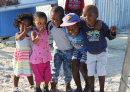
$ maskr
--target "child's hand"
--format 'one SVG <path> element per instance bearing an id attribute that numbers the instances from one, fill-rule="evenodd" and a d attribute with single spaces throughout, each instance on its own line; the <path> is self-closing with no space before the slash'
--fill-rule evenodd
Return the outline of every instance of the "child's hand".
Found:
<path id="1" fill-rule="evenodd" d="M 102 21 L 101 20 L 97 20 L 94 27 L 97 31 L 98 30 L 102 28 Z"/>
<path id="2" fill-rule="evenodd" d="M 26 28 L 24 24 L 24 30 L 28 33 L 32 28 L 32 26 L 27 27 Z"/>
<path id="3" fill-rule="evenodd" d="M 41 36 L 43 34 L 44 28 L 45 27 L 41 27 L 39 31 L 39 35 Z"/>
<path id="4" fill-rule="evenodd" d="M 110 31 L 113 35 L 116 31 L 116 27 L 118 26 L 112 26 L 110 29 Z"/>

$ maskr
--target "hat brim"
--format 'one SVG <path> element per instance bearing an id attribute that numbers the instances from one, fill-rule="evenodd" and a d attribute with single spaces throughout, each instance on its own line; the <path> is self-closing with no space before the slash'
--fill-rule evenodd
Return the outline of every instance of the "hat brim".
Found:
<path id="1" fill-rule="evenodd" d="M 63 27 L 66 26 L 70 26 L 75 24 L 79 21 L 75 22 L 67 23 L 63 23 L 59 26 Z"/>

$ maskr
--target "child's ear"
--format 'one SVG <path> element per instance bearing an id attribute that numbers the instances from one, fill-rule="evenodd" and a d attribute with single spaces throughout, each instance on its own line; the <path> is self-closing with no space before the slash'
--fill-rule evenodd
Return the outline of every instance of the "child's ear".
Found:
<path id="1" fill-rule="evenodd" d="M 33 25 L 35 26 L 35 21 L 33 21 Z"/>
<path id="2" fill-rule="evenodd" d="M 98 19 L 98 14 L 97 17 Z"/>

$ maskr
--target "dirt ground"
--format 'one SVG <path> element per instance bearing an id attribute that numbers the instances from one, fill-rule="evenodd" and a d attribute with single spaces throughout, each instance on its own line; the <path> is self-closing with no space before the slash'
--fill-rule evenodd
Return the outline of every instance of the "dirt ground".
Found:
<path id="1" fill-rule="evenodd" d="M 112 40 L 113 41 L 108 41 L 109 54 L 108 55 L 108 62 L 106 67 L 107 75 L 105 81 L 105 92 L 117 92 L 119 88 L 120 79 L 121 75 L 121 72 L 124 60 L 125 52 L 127 43 L 128 35 L 126 34 L 118 34 L 116 39 Z M 13 76 L 12 59 L 13 53 L 15 49 L 15 47 L 13 46 L 6 46 L 0 49 L 0 90 L 1 90 L 0 92 L 12 92 L 13 90 Z M 30 91 L 29 90 L 29 86 L 27 80 L 27 78 L 23 76 L 20 77 L 19 86 L 20 92 L 32 92 Z M 65 88 L 63 78 L 63 72 L 61 68 L 61 70 L 59 80 L 57 88 L 58 88 L 59 92 L 65 92 Z M 99 92 L 99 83 L 98 78 L 99 77 L 95 76 L 95 88 L 96 92 Z M 73 79 L 71 82 L 72 89 L 75 90 L 76 88 L 74 81 Z M 82 84 L 83 89 L 85 85 L 82 76 L 81 77 L 82 83 Z M 130 81 L 129 79 L 128 87 L 129 87 L 130 85 Z M 53 48 L 51 48 L 51 52 L 53 52 Z M 128 92 L 129 92 L 130 89 L 128 88 L 127 91 Z M 51 63 L 53 63 L 52 61 Z"/>

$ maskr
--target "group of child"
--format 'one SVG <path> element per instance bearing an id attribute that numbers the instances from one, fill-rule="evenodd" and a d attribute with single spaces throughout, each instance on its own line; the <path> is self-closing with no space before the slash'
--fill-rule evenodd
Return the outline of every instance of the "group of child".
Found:
<path id="1" fill-rule="evenodd" d="M 13 63 L 14 73 L 14 92 L 18 92 L 18 86 L 19 76 L 22 75 L 28 76 L 27 77 L 30 85 L 30 89 L 36 89 L 36 92 L 42 92 L 41 88 L 40 87 L 41 82 L 45 82 L 43 88 L 44 92 L 50 92 L 48 88 L 48 84 L 50 81 L 51 86 L 51 90 L 52 92 L 56 92 L 56 86 L 58 82 L 58 78 L 60 70 L 61 65 L 63 64 L 64 76 L 65 86 L 66 92 L 72 92 L 71 86 L 70 83 L 72 79 L 72 74 L 77 88 L 74 92 L 89 92 L 89 91 L 94 92 L 94 76 L 96 73 L 99 77 L 100 88 L 100 92 L 104 92 L 105 74 L 106 76 L 105 66 L 107 62 L 107 55 L 108 51 L 107 44 L 105 37 L 109 38 L 111 40 L 115 38 L 116 36 L 116 26 L 112 26 L 110 30 L 107 25 L 103 22 L 101 21 L 97 21 L 98 15 L 98 10 L 96 6 L 92 5 L 89 5 L 85 7 L 83 9 L 83 20 L 80 20 L 79 16 L 78 15 L 74 13 L 70 13 L 64 16 L 64 9 L 60 6 L 54 6 L 51 10 L 50 14 L 51 18 L 50 22 L 47 23 L 47 18 L 45 13 L 41 12 L 36 12 L 33 18 L 33 15 L 29 13 L 23 13 L 19 15 L 18 15 L 16 19 L 14 19 L 14 27 L 18 28 L 19 32 L 15 34 L 16 45 L 16 49 L 14 55 Z M 48 34 L 51 33 L 53 37 L 53 45 L 54 49 L 53 54 L 53 64 L 51 68 L 50 66 L 50 60 L 52 59 L 49 45 Z M 82 91 L 82 87 L 81 84 L 79 71 L 80 71 L 83 77 L 85 82 L 85 86 L 84 91 Z M 32 28 L 32 26 L 36 26 L 36 29 L 31 32 L 31 39 L 27 34 Z M 33 70 L 34 76 L 35 76 L 36 88 L 34 86 L 32 70 Z M 33 51 L 31 48 L 31 41 L 33 44 Z M 98 29 L 95 29 L 96 26 L 98 26 Z"/>

